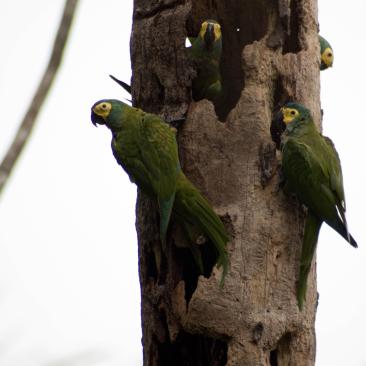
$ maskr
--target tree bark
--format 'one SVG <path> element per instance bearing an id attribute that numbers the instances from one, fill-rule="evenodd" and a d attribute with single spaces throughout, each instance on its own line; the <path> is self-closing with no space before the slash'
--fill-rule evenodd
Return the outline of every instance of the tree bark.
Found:
<path id="1" fill-rule="evenodd" d="M 186 174 L 210 201 L 223 220 L 231 238 L 228 248 L 230 256 L 230 269 L 223 288 L 219 287 L 220 272 L 215 268 L 205 276 L 198 276 L 191 259 L 184 248 L 184 239 L 176 225 L 172 222 L 167 250 L 163 254 L 158 233 L 156 203 L 139 193 L 136 211 L 142 303 L 143 353 L 145 366 L 166 365 L 242 365 L 278 365 L 309 366 L 315 363 L 315 334 L 314 327 L 317 299 L 315 265 L 311 270 L 308 281 L 307 299 L 302 313 L 298 310 L 295 292 L 298 274 L 305 213 L 295 199 L 284 194 L 279 188 L 280 154 L 271 138 L 270 129 L 273 114 L 278 105 L 288 100 L 295 100 L 307 106 L 320 126 L 318 25 L 316 0 L 258 0 L 254 1 L 216 0 L 135 0 L 133 29 L 131 39 L 131 54 L 133 71 L 132 90 L 134 104 L 148 111 L 156 113 L 170 121 L 186 116 L 186 120 L 178 130 L 181 163 Z M 190 86 L 195 73 L 185 47 L 185 37 L 197 35 L 201 22 L 208 18 L 216 19 L 222 24 L 223 42 L 222 74 L 225 87 L 231 91 L 222 108 L 216 111 L 212 103 L 206 100 L 195 103 L 190 98 Z"/>

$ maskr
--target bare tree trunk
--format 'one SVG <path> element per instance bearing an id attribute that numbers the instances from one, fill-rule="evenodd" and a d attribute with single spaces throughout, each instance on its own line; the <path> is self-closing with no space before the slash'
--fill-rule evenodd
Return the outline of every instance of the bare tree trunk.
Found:
<path id="1" fill-rule="evenodd" d="M 139 245 L 144 361 L 144 366 L 167 365 L 242 365 L 291 365 L 296 366 L 315 365 L 315 338 L 314 325 L 317 299 L 315 267 L 309 275 L 307 299 L 303 312 L 299 312 L 295 295 L 303 231 L 304 215 L 297 201 L 278 190 L 278 171 L 280 155 L 271 139 L 270 126 L 273 113 L 278 104 L 290 99 L 303 103 L 312 110 L 315 120 L 320 124 L 319 79 L 319 53 L 317 33 L 317 0 L 180 0 L 134 0 L 134 19 L 131 47 L 133 71 L 132 90 L 135 104 L 170 120 L 182 117 L 187 111 L 187 118 L 178 134 L 181 161 L 186 174 L 201 190 L 221 216 L 232 238 L 228 246 L 230 257 L 230 269 L 223 290 L 218 285 L 220 274 L 214 267 L 211 276 L 199 276 L 182 244 L 184 239 L 173 224 L 167 252 L 163 255 L 158 237 L 156 204 L 140 194 L 137 205 L 137 226 Z M 191 79 L 194 75 L 184 44 L 187 35 L 197 35 L 201 21 L 208 18 L 215 18 L 222 24 L 223 40 L 222 71 L 225 87 L 231 90 L 223 108 L 216 113 L 212 104 L 205 100 L 195 103 L 190 100 Z"/>

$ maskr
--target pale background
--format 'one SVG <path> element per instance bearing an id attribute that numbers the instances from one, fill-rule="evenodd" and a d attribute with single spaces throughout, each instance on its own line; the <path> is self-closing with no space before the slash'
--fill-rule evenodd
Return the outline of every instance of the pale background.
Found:
<path id="1" fill-rule="evenodd" d="M 40 116 L 32 136 L 0 200 L 0 366 L 97 366 L 142 366 L 139 291 L 134 209 L 136 190 L 111 155 L 109 130 L 103 128 L 94 128 L 90 122 L 90 107 L 97 99 L 128 97 L 106 76 L 111 73 L 126 81 L 130 80 L 129 41 L 131 26 L 132 0 L 87 0 L 80 3 L 60 72 Z M 361 247 L 355 251 L 339 236 L 324 226 L 320 235 L 318 255 L 318 283 L 320 299 L 317 317 L 317 366 L 366 366 L 366 293 L 364 283 L 366 276 L 366 232 L 364 211 L 365 153 L 365 97 L 366 73 L 364 67 L 366 57 L 364 17 L 366 10 L 366 0 L 352 0 L 352 7 L 333 0 L 319 0 L 319 17 L 322 35 L 330 41 L 335 51 L 334 69 L 322 72 L 322 106 L 324 110 L 324 132 L 332 138 L 342 159 L 350 229 Z M 5 152 L 22 117 L 46 64 L 63 6 L 64 0 L 2 0 L 0 18 L 0 112 L 0 155 Z"/>

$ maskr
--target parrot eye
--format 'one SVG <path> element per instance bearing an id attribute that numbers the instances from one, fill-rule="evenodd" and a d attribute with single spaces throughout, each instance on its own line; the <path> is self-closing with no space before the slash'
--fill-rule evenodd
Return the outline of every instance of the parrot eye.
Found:
<path id="1" fill-rule="evenodd" d="M 107 107 L 105 103 L 103 105 L 102 103 L 102 108 L 105 109 L 107 108 L 105 107 Z"/>
<path id="2" fill-rule="evenodd" d="M 327 55 L 328 57 L 332 57 L 332 53 L 328 53 Z"/>
<path id="3" fill-rule="evenodd" d="M 295 111 L 291 111 L 291 115 L 295 115 Z"/>

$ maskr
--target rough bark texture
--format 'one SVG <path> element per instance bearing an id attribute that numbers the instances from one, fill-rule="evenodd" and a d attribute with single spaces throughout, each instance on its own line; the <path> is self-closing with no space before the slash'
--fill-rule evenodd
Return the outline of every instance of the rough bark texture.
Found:
<path id="1" fill-rule="evenodd" d="M 295 295 L 303 231 L 304 213 L 296 200 L 278 189 L 280 154 L 271 138 L 270 127 L 273 114 L 279 104 L 291 99 L 302 103 L 310 108 L 316 121 L 320 124 L 319 83 L 319 55 L 316 0 L 225 0 L 134 0 L 134 20 L 131 44 L 133 72 L 132 89 L 134 103 L 171 121 L 188 115 L 178 134 L 180 156 L 184 171 L 210 201 L 223 220 L 232 238 L 228 246 L 231 266 L 223 289 L 218 286 L 220 272 L 214 267 L 211 276 L 198 276 L 184 248 L 179 244 L 184 240 L 173 222 L 167 252 L 163 254 L 158 237 L 156 203 L 140 194 L 137 205 L 137 226 L 139 245 L 144 365 L 221 365 L 291 365 L 295 366 L 315 365 L 315 339 L 314 326 L 317 298 L 314 267 L 309 275 L 307 300 L 303 311 L 299 313 Z M 194 71 L 184 46 L 186 35 L 197 35 L 202 20 L 215 17 L 222 25 L 224 53 L 221 66 L 224 83 L 232 90 L 223 109 L 215 111 L 214 106 L 206 100 L 196 103 L 191 101 L 190 86 Z"/>

